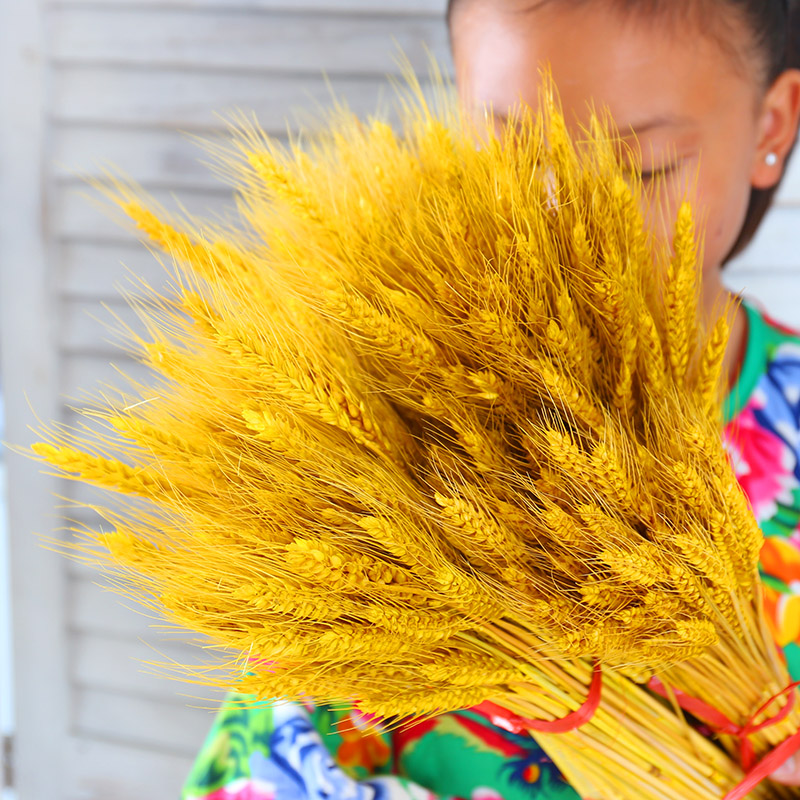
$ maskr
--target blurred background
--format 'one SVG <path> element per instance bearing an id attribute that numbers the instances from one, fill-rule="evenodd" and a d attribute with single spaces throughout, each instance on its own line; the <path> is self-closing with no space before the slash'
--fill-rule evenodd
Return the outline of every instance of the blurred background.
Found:
<path id="1" fill-rule="evenodd" d="M 169 208 L 176 208 L 173 192 L 189 211 L 209 215 L 231 207 L 229 191 L 198 160 L 204 155 L 182 132 L 221 137 L 225 127 L 215 112 L 252 109 L 265 131 L 284 138 L 293 111 L 330 102 L 330 86 L 358 112 L 372 112 L 380 95 L 391 95 L 385 75 L 400 72 L 393 60 L 400 47 L 421 75 L 427 68 L 426 46 L 449 68 L 443 0 L 1 0 L 0 5 L 0 315 L 0 436 L 12 444 L 29 444 L 35 418 L 74 421 L 66 399 L 115 376 L 112 363 L 136 375 L 136 366 L 114 348 L 104 324 L 115 314 L 130 322 L 132 315 L 114 287 L 125 280 L 125 265 L 158 286 L 162 270 L 144 247 L 90 203 L 78 173 L 99 174 L 97 161 L 111 161 L 132 175 Z M 88 497 L 80 487 L 40 475 L 38 466 L 2 449 L 0 459 L 0 726 L 3 737 L 3 800 L 168 800 L 175 798 L 212 720 L 207 691 L 152 675 L 142 661 L 197 660 L 197 648 L 148 626 L 150 621 L 101 588 L 94 573 L 41 547 L 33 533 L 51 534 L 65 526 L 55 493 L 83 500 Z M 800 328 L 800 162 L 796 161 L 754 245 L 726 270 L 729 285 L 763 302 L 775 318 Z"/>

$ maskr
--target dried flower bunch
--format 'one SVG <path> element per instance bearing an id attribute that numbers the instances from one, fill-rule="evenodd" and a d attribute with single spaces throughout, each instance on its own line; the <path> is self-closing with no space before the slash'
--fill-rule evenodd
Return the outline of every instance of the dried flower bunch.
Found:
<path id="1" fill-rule="evenodd" d="M 717 797 L 736 775 L 736 767 L 623 676 L 645 679 L 652 675 L 709 699 L 746 663 L 745 691 L 726 699 L 728 713 L 741 721 L 788 680 L 762 625 L 756 569 L 761 535 L 719 443 L 720 369 L 728 332 L 724 314 L 710 331 L 701 330 L 696 312 L 698 244 L 690 206 L 681 206 L 671 250 L 660 246 L 648 235 L 640 210 L 645 189 L 620 164 L 620 143 L 609 120 L 596 115 L 580 143 L 572 141 L 549 83 L 538 116 L 522 110 L 500 136 L 483 136 L 447 102 L 434 110 L 417 89 L 406 96 L 400 134 L 378 119 L 363 124 L 341 111 L 324 134 L 283 149 L 241 119 L 229 146 L 210 151 L 235 190 L 243 228 L 173 218 L 130 185 L 116 181 L 107 195 L 174 261 L 173 292 L 134 299 L 148 336 L 129 335 L 138 355 L 160 379 L 104 396 L 87 414 L 105 425 L 105 434 L 53 425 L 34 452 L 67 475 L 141 499 L 124 508 L 96 507 L 115 532 L 80 531 L 80 541 L 61 546 L 118 571 L 126 591 L 235 654 L 222 678 L 203 678 L 267 698 L 311 696 L 321 702 L 354 704 L 384 717 L 418 718 L 491 700 L 528 717 L 554 719 L 580 706 L 592 678 L 591 658 L 608 670 L 603 705 L 588 725 L 551 741 L 589 793 L 636 797 Z M 760 734 L 759 753 L 799 727 L 792 716 Z M 638 789 L 617 785 L 608 764 L 639 773 Z M 642 724 L 626 728 L 620 713 L 635 704 Z"/>

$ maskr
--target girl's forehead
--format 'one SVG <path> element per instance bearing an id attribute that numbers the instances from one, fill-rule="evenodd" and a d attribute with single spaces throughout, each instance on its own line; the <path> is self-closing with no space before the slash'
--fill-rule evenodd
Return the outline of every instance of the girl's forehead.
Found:
<path id="1" fill-rule="evenodd" d="M 579 123 L 588 117 L 587 101 L 608 107 L 621 129 L 631 126 L 641 133 L 643 128 L 688 127 L 720 113 L 721 104 L 739 103 L 742 109 L 753 108 L 758 82 L 743 74 L 717 40 L 689 26 L 659 25 L 657 20 L 611 12 L 607 3 L 583 3 L 575 7 L 555 6 L 528 15 L 513 11 L 505 3 L 474 2 L 466 13 L 454 20 L 453 34 L 454 56 L 458 86 L 463 99 L 475 105 L 492 105 L 499 113 L 520 102 L 536 106 L 541 66 L 550 66 L 567 118 Z"/>

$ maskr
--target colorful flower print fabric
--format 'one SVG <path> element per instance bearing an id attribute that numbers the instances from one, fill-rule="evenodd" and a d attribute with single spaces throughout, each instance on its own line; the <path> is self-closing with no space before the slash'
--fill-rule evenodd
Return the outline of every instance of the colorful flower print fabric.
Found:
<path id="1" fill-rule="evenodd" d="M 784 651 L 793 679 L 800 680 L 800 334 L 785 327 L 749 303 L 745 303 L 748 321 L 748 345 L 738 381 L 727 397 L 726 415 L 730 421 L 723 434 L 739 480 L 747 494 L 765 537 L 761 553 L 760 570 L 764 586 L 765 607 L 777 641 Z"/>
<path id="2" fill-rule="evenodd" d="M 529 737 L 507 731 L 473 709 L 449 713 L 417 725 L 389 731 L 368 731 L 359 713 L 290 702 L 271 709 L 265 704 L 241 708 L 242 696 L 230 695 L 224 702 L 183 790 L 183 800 L 494 800 L 577 800 L 578 796 L 539 746 Z M 800 679 L 800 409 L 800 335 L 773 321 L 750 301 L 743 303 L 748 325 L 747 346 L 739 376 L 726 401 L 724 439 L 737 474 L 765 534 L 761 565 L 767 611 L 794 678 Z"/>
<path id="3" fill-rule="evenodd" d="M 271 708 L 239 695 L 229 695 L 224 702 L 183 790 L 183 800 L 459 800 L 512 800 L 535 797 L 577 799 L 577 794 L 570 788 L 547 756 L 529 737 L 506 732 L 472 709 L 443 715 L 434 720 L 392 731 L 369 729 L 359 711 L 343 711 L 310 704 L 284 703 Z"/>
<path id="4" fill-rule="evenodd" d="M 435 795 L 403 778 L 379 775 L 387 770 L 391 754 L 388 737 L 365 733 L 355 717 L 345 713 L 335 714 L 324 709 L 292 703 L 285 703 L 271 708 L 263 704 L 242 706 L 243 697 L 230 695 L 216 719 L 184 790 L 183 797 L 215 800 L 334 800 L 435 800 Z"/>

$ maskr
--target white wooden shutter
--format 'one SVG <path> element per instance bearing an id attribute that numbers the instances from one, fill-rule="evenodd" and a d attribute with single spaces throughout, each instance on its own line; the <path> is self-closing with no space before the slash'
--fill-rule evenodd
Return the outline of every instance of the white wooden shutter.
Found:
<path id="1" fill-rule="evenodd" d="M 127 320 L 133 319 L 115 289 L 128 267 L 159 285 L 161 269 L 145 249 L 81 195 L 88 192 L 77 173 L 98 174 L 97 160 L 114 161 L 172 209 L 171 191 L 193 212 L 214 214 L 230 204 L 230 193 L 198 160 L 204 154 L 179 131 L 217 137 L 225 128 L 214 112 L 252 109 L 267 132 L 282 136 L 292 112 L 330 102 L 325 72 L 335 92 L 359 112 L 373 111 L 380 95 L 391 93 L 384 75 L 399 72 L 393 60 L 399 45 L 419 71 L 426 70 L 426 44 L 441 58 L 447 58 L 443 0 L 137 0 L 53 1 L 3 0 L 0 18 L 8 49 L 2 62 L 17 84 L 3 89 L 3 116 L 26 130 L 3 131 L 4 163 L 14 168 L 3 179 L 2 310 L 3 365 L 8 411 L 7 438 L 20 444 L 31 440 L 24 427 L 30 420 L 22 389 L 43 419 L 57 416 L 68 422 L 75 418 L 62 399 L 116 377 L 108 362 L 135 369 L 108 341 L 109 335 L 99 320 L 110 320 L 103 303 Z M 159 653 L 192 663 L 201 652 L 181 641 L 170 641 L 97 584 L 97 575 L 39 547 L 30 531 L 49 533 L 65 525 L 49 493 L 54 489 L 72 498 L 87 498 L 86 488 L 39 477 L 37 466 L 12 456 L 9 465 L 17 688 L 16 776 L 19 800 L 172 800 L 178 792 L 214 716 L 207 708 L 210 692 L 153 676 L 139 661 L 163 661 Z"/>

